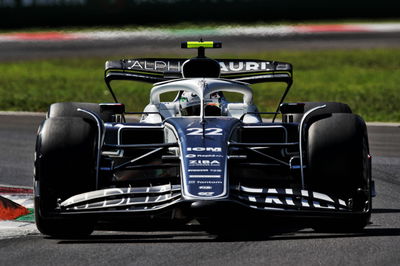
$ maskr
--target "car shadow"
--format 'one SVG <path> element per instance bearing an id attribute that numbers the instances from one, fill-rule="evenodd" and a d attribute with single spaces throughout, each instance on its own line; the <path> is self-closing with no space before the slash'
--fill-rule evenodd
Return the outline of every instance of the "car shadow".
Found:
<path id="1" fill-rule="evenodd" d="M 376 209 L 372 209 L 372 213 L 378 213 L 376 214 L 385 213 L 400 213 L 400 209 L 393 209 L 383 208 L 380 208 Z"/>
<path id="2" fill-rule="evenodd" d="M 361 232 L 353 233 L 321 233 L 308 228 L 296 231 L 269 230 L 268 232 L 248 233 L 238 233 L 224 234 L 220 235 L 209 233 L 205 231 L 192 231 L 188 232 L 184 231 L 168 232 L 99 232 L 86 238 L 70 239 L 58 239 L 58 244 L 97 244 L 101 243 L 110 244 L 137 243 L 194 243 L 229 242 L 252 241 L 265 241 L 288 240 L 294 241 L 299 240 L 349 238 L 395 236 L 400 236 L 400 228 L 383 228 L 375 227 L 370 225 Z"/>
<path id="3" fill-rule="evenodd" d="M 104 243 L 115 244 L 122 243 L 194 243 L 249 241 L 297 240 L 316 239 L 324 239 L 366 237 L 400 236 L 400 228 L 384 228 L 378 225 L 370 224 L 363 231 L 351 233 L 343 232 L 318 232 L 301 223 L 281 223 L 283 221 L 270 223 L 255 230 L 247 230 L 243 227 L 230 228 L 226 231 L 218 232 L 209 229 L 199 224 L 180 226 L 169 230 L 163 229 L 154 230 L 154 228 L 133 228 L 127 224 L 118 223 L 119 227 L 114 224 L 111 227 L 103 226 L 98 227 L 95 233 L 85 238 L 73 238 L 57 239 L 59 244 L 73 244 Z M 380 208 L 371 210 L 373 214 L 381 214 L 400 213 L 400 209 Z"/>

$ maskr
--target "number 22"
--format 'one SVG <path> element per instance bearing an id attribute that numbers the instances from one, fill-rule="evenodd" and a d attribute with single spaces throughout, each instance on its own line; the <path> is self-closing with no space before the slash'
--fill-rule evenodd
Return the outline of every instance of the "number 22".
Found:
<path id="1" fill-rule="evenodd" d="M 212 135 L 216 136 L 217 135 L 223 135 L 223 130 L 220 128 L 206 128 L 204 131 L 205 131 L 204 135 L 208 135 L 208 136 Z M 190 132 L 186 134 L 188 135 L 203 135 L 203 129 L 204 128 L 187 128 L 187 131 Z"/>

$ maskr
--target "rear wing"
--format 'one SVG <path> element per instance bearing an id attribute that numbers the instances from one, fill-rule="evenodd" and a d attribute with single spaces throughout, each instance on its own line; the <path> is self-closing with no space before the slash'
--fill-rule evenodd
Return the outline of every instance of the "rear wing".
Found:
<path id="1" fill-rule="evenodd" d="M 189 41 L 181 43 L 181 48 L 188 48 L 197 49 L 198 53 L 197 57 L 189 59 L 163 58 L 156 59 L 152 58 L 136 59 L 127 59 L 116 61 L 107 61 L 105 65 L 105 79 L 106 83 L 116 103 L 118 101 L 111 87 L 111 81 L 116 80 L 130 80 L 154 83 L 183 78 L 198 77 L 206 77 L 227 79 L 252 84 L 266 82 L 286 82 L 287 86 L 282 96 L 275 113 L 273 120 L 274 121 L 279 110 L 280 105 L 283 101 L 288 93 L 293 81 L 292 76 L 292 65 L 288 63 L 273 61 L 242 59 L 210 59 L 205 56 L 205 48 L 222 48 L 222 42 L 208 41 L 199 40 L 201 41 Z"/>
<path id="2" fill-rule="evenodd" d="M 112 80 L 129 80 L 155 83 L 174 79 L 183 78 L 182 71 L 182 66 L 187 59 L 178 59 L 168 58 L 158 59 L 151 58 L 147 59 L 127 59 L 116 61 L 107 61 L 105 65 L 105 80 L 108 86 Z M 221 67 L 220 78 L 249 83 L 250 84 L 266 82 L 281 82 L 292 83 L 292 65 L 288 63 L 272 61 L 243 59 L 215 59 Z"/>

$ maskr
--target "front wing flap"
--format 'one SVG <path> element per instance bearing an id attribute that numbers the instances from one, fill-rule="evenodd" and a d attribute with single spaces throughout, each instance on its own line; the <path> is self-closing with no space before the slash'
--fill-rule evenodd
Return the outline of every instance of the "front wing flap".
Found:
<path id="1" fill-rule="evenodd" d="M 190 203 L 183 206 L 192 206 L 189 204 L 200 200 L 187 200 L 182 197 L 180 185 L 168 185 L 170 184 L 152 187 L 122 188 L 110 188 L 79 194 L 69 198 L 59 204 L 58 210 L 62 213 L 105 213 L 120 212 L 139 213 L 156 211 L 169 208 L 180 203 Z M 345 201 L 326 194 L 308 190 L 285 188 L 254 188 L 242 186 L 231 187 L 229 198 L 210 201 L 208 203 L 219 205 L 223 203 L 233 204 L 250 209 L 255 209 L 267 213 L 270 211 L 274 212 L 303 214 L 318 213 L 325 215 L 337 215 L 349 213 L 353 213 L 351 206 Z"/>

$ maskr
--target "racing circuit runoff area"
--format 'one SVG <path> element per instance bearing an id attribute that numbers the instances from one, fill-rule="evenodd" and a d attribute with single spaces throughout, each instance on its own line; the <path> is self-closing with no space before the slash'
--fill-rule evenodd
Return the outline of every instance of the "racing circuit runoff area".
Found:
<path id="1" fill-rule="evenodd" d="M 326 264 L 375 265 L 397 265 L 400 260 L 398 249 L 400 241 L 400 124 L 368 123 L 369 139 L 373 164 L 373 178 L 376 184 L 377 197 L 374 198 L 371 222 L 362 233 L 318 233 L 308 228 L 283 228 L 277 225 L 268 228 L 256 236 L 226 239 L 220 239 L 203 231 L 194 225 L 186 231 L 149 232 L 133 231 L 123 228 L 119 231 L 109 231 L 105 228 L 95 232 L 90 238 L 66 240 L 46 238 L 37 232 L 32 221 L 16 221 L 0 222 L 0 261 L 1 265 L 22 264 L 37 264 L 48 265 L 57 262 L 61 264 L 127 264 L 143 265 L 174 264 L 179 265 L 193 263 L 204 265 L 226 264 L 233 265 L 253 264 L 314 265 Z M 0 146 L 3 151 L 0 155 L 0 184 L 27 187 L 31 187 L 33 154 L 37 126 L 44 117 L 44 114 L 1 112 L 0 117 Z M 357 37 L 329 36 L 322 38 L 315 38 L 313 45 L 329 49 L 342 43 L 343 48 L 368 45 L 365 42 L 366 35 L 362 34 L 357 45 Z M 13 49 L 10 44 L 5 45 L 10 52 L 6 60 L 21 58 L 26 52 L 25 48 L 31 45 L 38 56 L 45 54 L 45 49 L 37 49 L 51 44 L 17 43 Z M 290 49 L 302 42 L 297 35 L 294 39 L 287 38 L 267 44 L 278 47 L 282 45 Z M 70 41 L 65 45 L 67 54 L 81 53 L 80 46 L 88 48 L 89 44 L 79 40 L 74 43 Z M 397 33 L 385 34 L 391 47 L 396 47 L 394 39 L 399 38 Z M 383 45 L 385 42 L 381 35 L 373 33 L 367 39 L 376 39 L 376 45 Z M 8 192 L 3 195 L 30 207 L 28 198 L 12 198 Z M 110 50 L 109 45 L 95 45 L 97 53 L 106 53 Z M 266 49 L 261 39 L 257 37 L 251 45 L 260 49 Z M 228 37 L 236 40 L 235 46 L 249 42 L 248 38 Z M 63 54 L 63 45 L 58 42 L 56 51 L 53 56 Z M 127 49 L 129 41 L 125 40 L 122 45 Z M 340 40 L 335 43 L 330 43 L 336 38 Z M 147 39 L 142 37 L 141 42 L 145 43 Z M 109 43 L 117 44 L 117 40 Z"/>

